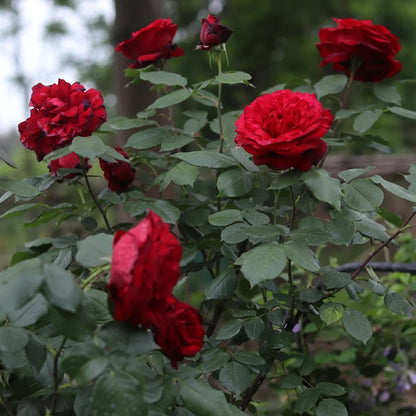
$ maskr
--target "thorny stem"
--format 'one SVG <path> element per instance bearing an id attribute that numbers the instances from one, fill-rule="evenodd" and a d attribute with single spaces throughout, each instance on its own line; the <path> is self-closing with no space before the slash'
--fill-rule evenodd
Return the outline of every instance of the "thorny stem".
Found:
<path id="1" fill-rule="evenodd" d="M 87 172 L 84 168 L 82 168 L 83 174 L 86 184 L 89 193 L 94 202 L 95 205 L 98 209 L 103 219 L 108 230 L 111 231 L 111 227 L 105 212 L 101 206 L 99 202 L 95 196 L 90 184 L 88 177 Z M 83 162 L 81 159 L 81 166 L 83 166 Z"/>
<path id="2" fill-rule="evenodd" d="M 217 107 L 217 115 L 219 127 L 220 143 L 219 153 L 223 153 L 224 141 L 223 127 L 222 118 L 221 108 L 222 90 L 222 84 L 220 81 L 218 84 L 218 95 L 216 109 Z M 221 52 L 217 52 L 217 62 L 218 74 L 222 74 L 222 57 Z"/>
<path id="3" fill-rule="evenodd" d="M 352 273 L 351 278 L 351 280 L 355 279 L 359 274 L 372 259 L 383 249 L 401 233 L 402 233 L 413 218 L 416 214 L 416 211 L 413 211 L 408 217 L 400 228 L 390 237 L 381 245 L 375 250 L 367 256 L 357 269 Z"/>
<path id="4" fill-rule="evenodd" d="M 60 346 L 55 355 L 53 365 L 54 390 L 52 403 L 51 408 L 51 414 L 53 415 L 55 412 L 56 405 L 59 388 L 58 367 L 59 358 L 67 340 L 67 337 L 64 337 Z"/>
<path id="5" fill-rule="evenodd" d="M 0 400 L 5 409 L 6 412 L 8 416 L 14 416 L 13 412 L 9 405 L 9 404 L 4 396 L 0 389 Z"/>

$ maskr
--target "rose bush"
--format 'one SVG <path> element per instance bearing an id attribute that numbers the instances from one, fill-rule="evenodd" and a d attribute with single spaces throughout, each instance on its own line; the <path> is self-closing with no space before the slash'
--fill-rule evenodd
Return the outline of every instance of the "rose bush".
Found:
<path id="1" fill-rule="evenodd" d="M 49 153 L 70 144 L 75 136 L 89 137 L 105 121 L 107 117 L 101 93 L 93 88 L 85 90 L 84 86 L 77 82 L 71 84 L 60 78 L 57 84 L 46 86 L 40 83 L 33 87 L 30 103 L 33 108 L 28 119 L 20 123 L 18 127 L 22 144 L 36 153 L 39 162 Z"/>
<path id="2" fill-rule="evenodd" d="M 322 159 L 325 154 L 328 145 L 321 139 L 329 131 L 334 117 L 328 109 L 324 109 L 314 95 L 307 93 L 295 93 L 289 90 L 281 90 L 270 94 L 266 94 L 258 98 L 244 109 L 243 113 L 236 122 L 236 135 L 235 140 L 236 144 L 242 146 L 248 153 L 252 154 L 254 163 L 258 165 L 264 164 L 273 169 L 287 169 L 293 167 L 302 171 L 308 170 Z"/>
<path id="3" fill-rule="evenodd" d="M 128 58 L 135 61 L 129 66 L 132 68 L 142 68 L 152 64 L 158 64 L 170 58 L 180 56 L 184 53 L 182 49 L 172 42 L 177 30 L 177 25 L 172 23 L 171 19 L 158 19 L 147 26 L 133 33 L 131 38 L 120 43 L 116 46 L 116 51 L 120 52 Z"/>
<path id="4" fill-rule="evenodd" d="M 51 86 L 34 86 L 32 117 L 19 125 L 23 143 L 49 164 L 51 172 L 23 180 L 0 177 L 2 220 L 14 217 L 32 230 L 39 225 L 41 238 L 30 241 L 10 259 L 10 267 L 0 273 L 0 316 L 1 414 L 72 416 L 250 416 L 315 414 L 319 416 L 397 413 L 402 398 L 394 392 L 410 387 L 410 376 L 414 370 L 413 277 L 401 274 L 381 275 L 378 270 L 405 270 L 415 273 L 414 266 L 375 261 L 401 243 L 398 254 L 407 259 L 414 257 L 414 243 L 399 238 L 416 216 L 414 208 L 405 219 L 384 206 L 384 193 L 416 205 L 416 166 L 397 184 L 374 173 L 372 165 L 332 173 L 325 169 L 324 153 L 332 146 L 346 151 L 354 140 L 364 149 L 386 149 L 389 143 L 372 128 L 385 113 L 416 120 L 416 112 L 400 106 L 400 94 L 394 83 L 364 87 L 366 92 L 378 98 L 370 105 L 349 108 L 356 72 L 328 75 L 315 82 L 308 80 L 293 91 L 278 85 L 257 98 L 242 111 L 225 109 L 221 98 L 232 86 L 251 86 L 249 73 L 222 70 L 225 47 L 212 48 L 210 58 L 217 60 L 218 73 L 210 79 L 191 82 L 187 77 L 160 69 L 177 27 L 167 29 L 157 20 L 141 39 L 162 39 L 163 52 L 146 50 L 157 68 L 131 55 L 139 68 L 130 68 L 125 72 L 135 82 L 148 81 L 161 92 L 157 99 L 134 118 L 112 117 L 98 130 L 105 117 L 101 94 L 62 80 Z M 160 109 L 181 110 L 179 121 L 162 124 L 154 112 Z M 109 145 L 120 130 L 137 129 L 120 149 Z M 61 167 L 75 167 L 80 174 L 67 181 Z M 264 386 L 276 400 L 265 401 L 258 391 Z M 339 43 L 342 55 L 349 56 L 351 45 Z M 342 264 L 344 259 L 357 258 L 357 262 Z M 212 36 L 205 22 L 202 33 Z M 152 43 L 133 43 L 137 49 Z"/>
<path id="5" fill-rule="evenodd" d="M 321 28 L 319 32 L 320 42 L 316 44 L 320 54 L 323 59 L 320 65 L 323 66 L 332 63 L 335 70 L 344 72 L 348 75 L 352 72 L 355 80 L 377 82 L 395 75 L 401 71 L 402 64 L 394 58 L 401 48 L 398 37 L 394 35 L 385 27 L 381 25 L 374 24 L 369 20 L 359 20 L 351 18 L 341 19 L 334 18 L 333 20 L 337 23 L 337 27 L 333 28 Z"/>

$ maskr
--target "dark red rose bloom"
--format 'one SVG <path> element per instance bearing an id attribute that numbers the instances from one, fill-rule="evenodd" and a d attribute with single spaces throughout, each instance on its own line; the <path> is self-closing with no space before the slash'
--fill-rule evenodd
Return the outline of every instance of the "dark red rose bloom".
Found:
<path id="1" fill-rule="evenodd" d="M 125 191 L 133 182 L 135 178 L 135 170 L 128 162 L 122 161 L 112 162 L 108 162 L 102 159 L 99 159 L 100 166 L 104 173 L 105 178 L 108 182 L 108 187 L 111 191 L 115 192 L 120 191 Z M 122 155 L 127 159 L 129 158 L 129 154 L 119 147 L 116 147 L 115 150 Z"/>
<path id="2" fill-rule="evenodd" d="M 58 83 L 47 86 L 39 83 L 32 88 L 32 93 L 30 104 L 33 108 L 30 113 L 30 117 L 17 126 L 20 133 L 20 141 L 28 148 L 36 153 L 38 161 L 41 161 L 46 154 L 70 144 L 74 136 L 89 136 L 105 121 L 107 116 L 101 93 L 95 89 L 86 89 L 78 82 L 71 84 L 59 78 Z"/>
<path id="3" fill-rule="evenodd" d="M 171 18 L 166 19 L 158 19 L 147 26 L 133 33 L 131 38 L 118 44 L 116 51 L 121 52 L 128 58 L 136 61 L 129 66 L 131 68 L 142 68 L 151 64 L 155 64 L 173 57 L 177 57 L 183 55 L 184 51 L 172 42 L 177 30 L 177 25 L 172 23 Z"/>
<path id="4" fill-rule="evenodd" d="M 145 327 L 151 327 L 157 316 L 166 309 L 166 299 L 170 298 L 172 290 L 177 282 L 180 275 L 179 263 L 182 255 L 182 248 L 176 237 L 171 233 L 169 225 L 163 222 L 159 216 L 151 211 L 147 215 L 138 225 L 126 232 L 120 230 L 115 234 L 113 242 L 113 250 L 110 281 L 108 285 L 109 295 L 115 305 L 114 320 L 127 321 L 135 325 L 140 324 Z"/>
<path id="5" fill-rule="evenodd" d="M 281 90 L 270 94 L 266 94 L 255 99 L 250 105 L 246 106 L 243 113 L 236 122 L 236 135 L 235 140 L 236 144 L 242 146 L 248 153 L 252 154 L 254 163 L 258 165 L 264 164 L 273 169 L 286 169 L 292 167 L 302 171 L 307 171 L 325 155 L 327 145 L 321 138 L 327 133 L 333 120 L 333 115 L 328 109 L 324 109 L 314 94 L 295 92 L 288 90 Z"/>
<path id="6" fill-rule="evenodd" d="M 201 44 L 197 46 L 197 49 L 209 49 L 222 43 L 225 43 L 233 32 L 233 30 L 228 27 L 221 24 L 219 17 L 213 16 L 209 14 L 207 19 L 202 18 L 202 25 L 200 35 Z"/>
<path id="7" fill-rule="evenodd" d="M 51 173 L 51 176 L 58 176 L 58 169 L 81 169 L 81 164 L 79 156 L 73 152 L 69 154 L 58 159 L 52 160 L 49 164 L 48 168 Z M 84 158 L 83 161 L 83 168 L 88 171 L 92 166 L 88 163 L 88 159 Z M 69 179 L 74 177 L 78 174 L 74 173 L 70 173 L 66 175 L 65 174 L 64 178 Z"/>
<path id="8" fill-rule="evenodd" d="M 155 329 L 155 342 L 160 346 L 162 351 L 171 361 L 172 367 L 177 368 L 177 363 L 186 357 L 194 356 L 203 346 L 204 331 L 201 325 L 202 320 L 199 311 L 188 304 L 180 301 L 172 296 L 167 301 L 165 310 Z"/>
<path id="9" fill-rule="evenodd" d="M 321 42 L 316 44 L 322 59 L 320 67 L 332 62 L 334 70 L 345 72 L 348 76 L 354 69 L 354 80 L 378 82 L 386 78 L 391 77 L 401 71 L 402 64 L 395 59 L 395 55 L 399 52 L 401 48 L 398 37 L 394 35 L 384 26 L 372 24 L 371 20 L 358 20 L 351 18 L 342 19 L 332 18 L 338 25 L 338 27 L 332 28 L 324 28 L 320 29 L 319 35 Z"/>

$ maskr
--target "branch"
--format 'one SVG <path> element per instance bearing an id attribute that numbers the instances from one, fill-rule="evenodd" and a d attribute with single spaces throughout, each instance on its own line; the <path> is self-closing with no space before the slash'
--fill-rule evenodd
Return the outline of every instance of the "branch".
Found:
<path id="1" fill-rule="evenodd" d="M 370 262 L 365 265 L 370 267 L 376 271 L 385 272 L 398 272 L 409 273 L 416 276 L 416 262 L 408 263 L 400 263 L 378 262 Z M 344 272 L 351 272 L 355 270 L 361 266 L 361 262 L 354 262 L 350 263 L 346 263 L 336 268 L 337 271 Z"/>

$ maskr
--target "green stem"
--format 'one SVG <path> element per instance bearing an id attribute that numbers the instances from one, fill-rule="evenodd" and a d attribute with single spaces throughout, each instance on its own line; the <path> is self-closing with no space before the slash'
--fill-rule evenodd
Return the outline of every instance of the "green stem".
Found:
<path id="1" fill-rule="evenodd" d="M 106 266 L 100 268 L 94 272 L 86 279 L 82 282 L 81 288 L 85 291 L 89 284 L 98 276 L 104 271 L 105 271 L 109 270 L 111 266 L 110 265 L 106 265 Z"/>
<path id="2" fill-rule="evenodd" d="M 219 153 L 223 153 L 224 141 L 223 127 L 222 118 L 221 108 L 222 90 L 222 84 L 220 81 L 218 84 L 218 96 L 216 108 L 217 108 L 217 115 L 219 127 L 220 143 Z M 222 74 L 222 54 L 221 52 L 217 52 L 217 64 L 218 74 Z"/>
<path id="3" fill-rule="evenodd" d="M 0 389 L 0 400 L 8 416 L 14 416 L 13 412 L 9 405 L 9 404 L 4 396 Z"/>
<path id="4" fill-rule="evenodd" d="M 67 340 L 65 336 L 60 346 L 55 355 L 53 365 L 54 390 L 54 391 L 51 408 L 51 414 L 53 415 L 55 412 L 59 387 L 58 366 L 59 358 Z"/>
<path id="5" fill-rule="evenodd" d="M 87 172 L 84 168 L 82 168 L 84 177 L 88 191 L 95 205 L 99 211 L 103 219 L 108 230 L 111 231 L 111 227 L 109 223 L 108 219 L 104 211 L 99 202 L 95 196 L 90 184 L 88 177 Z M 81 166 L 83 166 L 83 160 L 81 160 Z"/>

